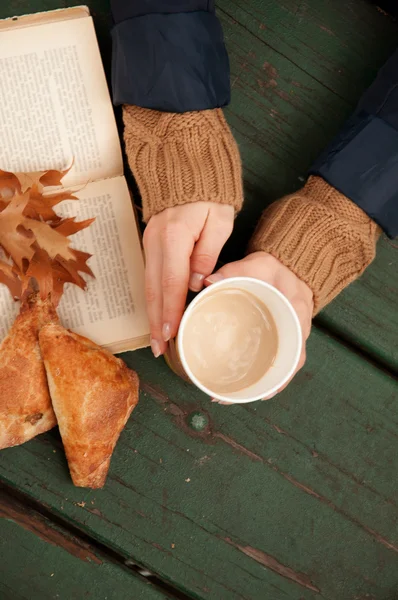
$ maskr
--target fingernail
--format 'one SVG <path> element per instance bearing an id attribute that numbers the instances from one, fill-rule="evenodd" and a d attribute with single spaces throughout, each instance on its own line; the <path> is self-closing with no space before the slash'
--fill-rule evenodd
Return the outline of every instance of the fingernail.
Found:
<path id="1" fill-rule="evenodd" d="M 192 273 L 190 277 L 189 283 L 189 287 L 192 291 L 196 292 L 201 290 L 203 286 L 203 284 L 205 277 L 204 275 L 197 273 Z"/>
<path id="2" fill-rule="evenodd" d="M 221 274 L 217 273 L 215 273 L 207 277 L 205 281 L 211 284 L 216 283 L 223 280 L 224 278 Z"/>
<path id="3" fill-rule="evenodd" d="M 162 336 L 164 341 L 167 342 L 170 340 L 171 336 L 171 327 L 169 323 L 165 323 L 163 326 L 162 331 Z"/>
<path id="4" fill-rule="evenodd" d="M 151 347 L 153 354 L 155 358 L 158 358 L 161 354 L 160 346 L 158 341 L 154 339 L 151 339 Z"/>

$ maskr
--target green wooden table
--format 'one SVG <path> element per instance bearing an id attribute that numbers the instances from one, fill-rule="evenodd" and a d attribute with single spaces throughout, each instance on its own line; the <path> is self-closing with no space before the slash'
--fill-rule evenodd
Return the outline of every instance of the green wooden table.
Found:
<path id="1" fill-rule="evenodd" d="M 382 238 L 374 265 L 316 319 L 308 347 L 307 365 L 283 394 L 269 402 L 229 408 L 212 405 L 201 393 L 174 377 L 163 363 L 153 360 L 148 350 L 124 356 L 127 363 L 138 371 L 142 381 L 141 400 L 121 437 L 111 467 L 108 483 L 103 491 L 86 491 L 72 487 L 58 433 L 52 432 L 25 445 L 0 453 L 0 600 L 64 599 L 155 600 L 162 598 L 230 600 L 398 600 L 398 309 L 398 247 Z M 220 0 L 218 6 L 231 59 L 233 100 L 226 114 L 239 143 L 244 161 L 246 205 L 223 259 L 229 260 L 241 254 L 256 220 L 265 204 L 300 186 L 309 164 L 351 111 L 358 98 L 398 41 L 398 24 L 363 0 Z M 94 0 L 90 3 L 107 69 L 110 61 L 108 0 Z M 70 5 L 58 0 L 14 0 L 1 4 L 1 17 Z"/>

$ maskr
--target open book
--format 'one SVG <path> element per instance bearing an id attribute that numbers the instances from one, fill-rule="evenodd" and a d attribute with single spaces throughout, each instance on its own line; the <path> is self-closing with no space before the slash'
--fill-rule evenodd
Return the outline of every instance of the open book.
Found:
<path id="1" fill-rule="evenodd" d="M 97 279 L 89 281 L 85 292 L 73 286 L 68 287 L 60 303 L 59 312 L 64 325 L 116 353 L 149 345 L 149 327 L 145 305 L 144 282 L 144 265 L 139 233 L 128 188 L 124 178 L 120 143 L 92 20 L 87 7 L 77 7 L 0 21 L 0 170 L 26 172 L 50 169 L 64 169 L 73 162 L 73 167 L 63 181 L 65 187 L 77 186 L 79 201 L 63 202 L 59 212 L 64 215 L 76 215 L 78 220 L 96 216 L 95 222 L 88 228 L 72 237 L 72 245 L 93 255 L 89 263 Z M 0 285 L 0 341 L 4 338 L 18 310 L 6 287 Z"/>

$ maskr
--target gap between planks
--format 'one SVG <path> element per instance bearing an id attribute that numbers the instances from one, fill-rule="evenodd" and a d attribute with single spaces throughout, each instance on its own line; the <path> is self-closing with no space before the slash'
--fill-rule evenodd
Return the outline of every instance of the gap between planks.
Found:
<path id="1" fill-rule="evenodd" d="M 139 565 L 125 557 L 71 524 L 70 522 L 55 514 L 48 508 L 39 502 L 29 498 L 19 491 L 0 481 L 0 518 L 11 519 L 24 528 L 34 533 L 46 542 L 61 546 L 68 552 L 82 560 L 89 558 L 95 562 L 101 562 L 101 557 L 123 569 L 130 571 L 132 577 L 136 577 L 150 584 L 157 590 L 163 593 L 165 597 L 171 600 L 192 600 L 196 598 L 179 590 L 169 583 L 164 581 L 154 573 L 146 569 L 145 565 Z M 50 536 L 44 519 L 50 521 L 57 529 Z M 29 524 L 32 519 L 35 523 Z"/>
<path id="2" fill-rule="evenodd" d="M 386 362 L 381 358 L 362 347 L 351 341 L 348 337 L 346 338 L 341 330 L 322 324 L 316 319 L 315 320 L 312 325 L 321 333 L 331 338 L 351 352 L 355 354 L 363 360 L 393 379 L 398 383 L 398 373 Z"/>

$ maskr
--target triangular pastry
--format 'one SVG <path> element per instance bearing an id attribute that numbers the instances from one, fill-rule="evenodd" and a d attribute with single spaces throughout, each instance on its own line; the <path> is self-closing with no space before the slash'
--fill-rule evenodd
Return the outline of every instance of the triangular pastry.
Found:
<path id="1" fill-rule="evenodd" d="M 57 419 L 73 482 L 76 486 L 83 487 L 99 488 L 104 486 L 113 451 L 120 434 L 138 401 L 139 377 L 125 365 L 123 361 L 117 358 L 91 341 L 67 330 L 58 324 L 49 324 L 40 331 L 39 339 L 41 352 L 44 362 L 53 406 Z"/>
<path id="2" fill-rule="evenodd" d="M 50 302 L 42 302 L 39 297 L 31 297 L 22 307 L 20 312 L 0 347 L 0 449 L 19 445 L 52 428 L 56 425 L 56 418 L 52 406 L 48 388 L 46 374 L 40 352 L 38 336 L 40 328 L 47 323 L 58 320 L 55 310 Z"/>

